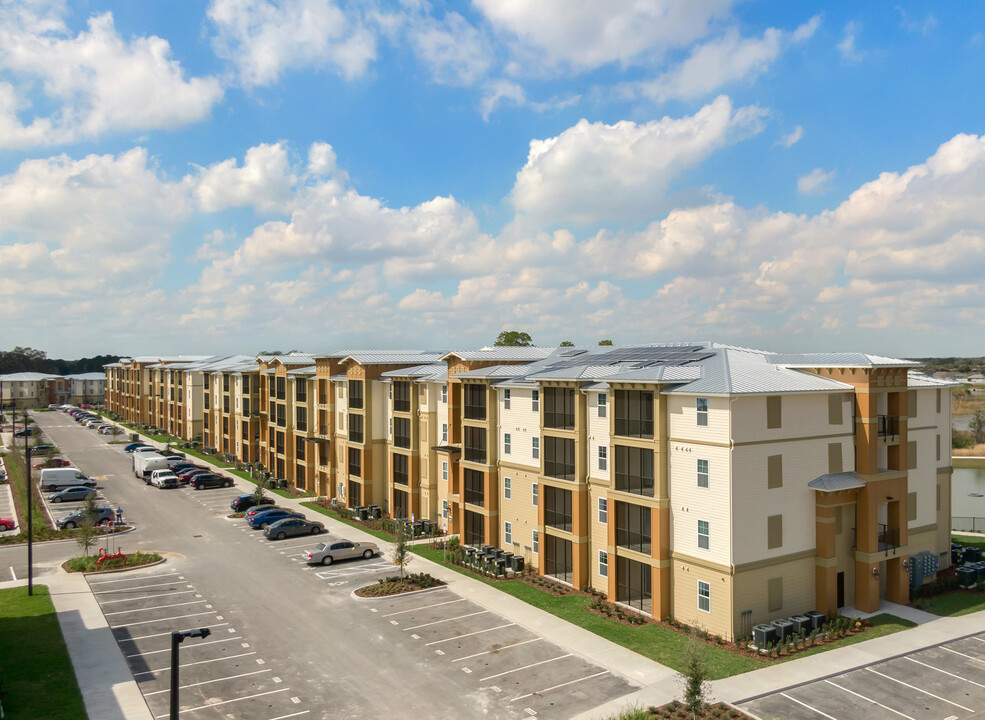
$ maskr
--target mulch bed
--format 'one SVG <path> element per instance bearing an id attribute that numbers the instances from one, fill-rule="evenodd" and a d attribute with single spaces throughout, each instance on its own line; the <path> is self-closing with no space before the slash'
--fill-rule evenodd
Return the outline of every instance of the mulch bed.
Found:
<path id="1" fill-rule="evenodd" d="M 705 711 L 697 714 L 689 714 L 683 704 L 678 700 L 658 708 L 652 707 L 647 710 L 648 714 L 655 718 L 666 718 L 694 720 L 714 720 L 722 718 L 731 719 L 747 719 L 752 720 L 750 716 L 724 703 L 717 703 L 706 707 Z"/>
<path id="2" fill-rule="evenodd" d="M 407 575 L 402 578 L 398 576 L 393 576 L 382 579 L 375 584 L 356 589 L 355 594 L 360 597 L 382 597 L 401 594 L 445 585 L 446 583 L 425 573 L 419 573 L 411 575 Z"/>

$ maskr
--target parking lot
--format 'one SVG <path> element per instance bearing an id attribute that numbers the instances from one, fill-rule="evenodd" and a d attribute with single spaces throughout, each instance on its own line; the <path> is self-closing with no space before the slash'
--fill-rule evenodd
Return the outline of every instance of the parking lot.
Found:
<path id="1" fill-rule="evenodd" d="M 291 689 L 290 678 L 280 677 L 277 667 L 267 662 L 260 647 L 240 630 L 234 617 L 213 605 L 176 566 L 180 561 L 169 561 L 166 565 L 139 572 L 89 579 L 91 589 L 109 623 L 152 714 L 157 719 L 169 717 L 170 662 L 171 630 L 208 627 L 212 634 L 206 639 L 188 638 L 180 645 L 180 709 L 182 717 L 223 720 L 284 720 L 309 715 L 305 700 Z"/>
<path id="2" fill-rule="evenodd" d="M 16 523 L 17 519 L 9 483 L 0 484 L 0 517 L 13 519 Z M 0 536 L 8 534 L 13 535 L 19 533 L 20 529 L 16 527 L 11 530 L 6 531 L 0 530 Z"/>
<path id="3" fill-rule="evenodd" d="M 587 707 L 598 705 L 635 689 L 628 682 L 548 641 L 501 616 L 459 596 L 448 587 L 386 598 L 359 600 L 377 631 L 395 643 L 414 641 L 421 655 L 430 659 L 434 671 L 455 674 L 474 685 L 474 690 L 485 696 L 486 702 L 516 717 L 544 716 L 554 718 L 566 718 Z"/>
<path id="4" fill-rule="evenodd" d="M 985 707 L 985 635 L 977 635 L 946 643 L 849 672 L 787 689 L 781 692 L 739 702 L 738 706 L 765 720 L 815 720 L 822 718 L 845 720 L 863 717 L 869 720 L 895 719 L 924 720 L 930 718 L 957 720 L 970 717 Z"/>

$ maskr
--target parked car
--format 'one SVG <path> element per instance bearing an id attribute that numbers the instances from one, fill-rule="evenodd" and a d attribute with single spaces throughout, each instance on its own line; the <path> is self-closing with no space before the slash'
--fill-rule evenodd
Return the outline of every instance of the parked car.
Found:
<path id="1" fill-rule="evenodd" d="M 153 450 L 154 448 L 147 444 L 142 442 L 136 442 L 128 444 L 124 448 L 124 452 L 131 453 L 140 448 L 147 448 Z"/>
<path id="2" fill-rule="evenodd" d="M 258 513 L 247 520 L 252 529 L 263 529 L 277 521 L 287 518 L 299 518 L 304 519 L 304 514 L 287 509 L 273 509 Z"/>
<path id="3" fill-rule="evenodd" d="M 190 484 L 195 490 L 200 490 L 208 488 L 231 487 L 235 484 L 231 478 L 209 473 L 198 475 L 191 479 Z"/>
<path id="4" fill-rule="evenodd" d="M 265 496 L 258 501 L 253 494 L 245 494 L 239 496 L 232 501 L 230 505 L 231 509 L 235 512 L 244 512 L 250 508 L 275 504 L 275 500 L 271 497 Z"/>
<path id="5" fill-rule="evenodd" d="M 69 467 L 71 464 L 67 459 L 55 457 L 57 458 L 51 458 L 35 464 L 33 468 L 37 469 L 50 468 Z"/>
<path id="6" fill-rule="evenodd" d="M 37 444 L 31 448 L 32 453 L 39 454 L 55 450 L 56 449 L 54 445 L 46 443 L 41 444 Z"/>
<path id="7" fill-rule="evenodd" d="M 179 481 L 177 476 L 170 470 L 161 469 L 152 472 L 149 483 L 161 489 L 176 488 L 179 486 Z"/>
<path id="8" fill-rule="evenodd" d="M 343 539 L 325 543 L 318 543 L 313 551 L 305 553 L 307 564 L 318 564 L 329 565 L 336 561 L 355 558 L 363 558 L 368 559 L 379 553 L 379 549 L 376 544 L 367 542 L 359 543 Z"/>
<path id="9" fill-rule="evenodd" d="M 71 529 L 79 526 L 86 518 L 85 508 L 81 508 L 71 513 L 58 518 L 55 522 L 58 529 Z M 114 510 L 108 507 L 97 507 L 92 518 L 95 525 L 107 525 L 115 519 Z"/>
<path id="10" fill-rule="evenodd" d="M 7 531 L 12 530 L 16 527 L 16 523 L 14 519 L 10 518 L 6 518 L 0 517 L 0 528 L 3 531 Z"/>
<path id="11" fill-rule="evenodd" d="M 79 501 L 85 501 L 88 496 L 97 494 L 96 490 L 83 486 L 73 486 L 62 490 L 51 493 L 48 497 L 49 502 L 55 503 Z"/>
<path id="12" fill-rule="evenodd" d="M 14 432 L 13 435 L 15 437 L 29 437 L 34 434 L 34 430 L 33 426 L 29 427 L 22 428 Z"/>
<path id="13" fill-rule="evenodd" d="M 198 466 L 193 467 L 193 468 L 177 473 L 181 482 L 188 483 L 195 477 L 202 474 L 212 474 L 212 470 Z"/>
<path id="14" fill-rule="evenodd" d="M 256 506 L 246 511 L 245 518 L 248 521 L 257 514 L 273 510 L 284 510 L 288 512 L 292 512 L 288 509 L 275 505 L 263 505 L 259 506 Z"/>
<path id="15" fill-rule="evenodd" d="M 307 535 L 318 535 L 326 529 L 323 523 L 316 521 L 310 521 L 300 518 L 286 518 L 267 526 L 263 531 L 268 540 L 281 540 L 286 538 Z"/>

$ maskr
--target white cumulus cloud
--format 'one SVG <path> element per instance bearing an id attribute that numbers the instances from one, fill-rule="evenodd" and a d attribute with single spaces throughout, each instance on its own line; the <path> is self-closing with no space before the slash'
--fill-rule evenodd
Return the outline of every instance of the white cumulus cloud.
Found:
<path id="1" fill-rule="evenodd" d="M 816 168 L 809 173 L 798 178 L 797 187 L 799 192 L 805 194 L 820 194 L 829 191 L 837 171 L 826 171 L 821 168 Z"/>

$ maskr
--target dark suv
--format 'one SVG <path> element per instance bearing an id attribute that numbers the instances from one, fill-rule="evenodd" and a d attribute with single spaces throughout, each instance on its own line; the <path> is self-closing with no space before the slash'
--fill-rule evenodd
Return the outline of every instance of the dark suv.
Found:
<path id="1" fill-rule="evenodd" d="M 214 474 L 205 474 L 196 476 L 190 481 L 195 490 L 199 490 L 207 488 L 232 487 L 234 483 L 232 479 Z"/>
<path id="2" fill-rule="evenodd" d="M 245 494 L 239 496 L 232 501 L 230 507 L 235 512 L 243 512 L 255 506 L 272 505 L 276 502 L 272 497 L 263 496 L 257 503 L 256 497 L 252 494 Z"/>
<path id="3" fill-rule="evenodd" d="M 56 519 L 56 526 L 60 529 L 72 529 L 77 527 L 85 520 L 86 516 L 84 507 L 80 509 Z M 108 507 L 97 507 L 93 519 L 94 524 L 99 525 L 106 525 L 115 519 L 113 509 Z"/>

